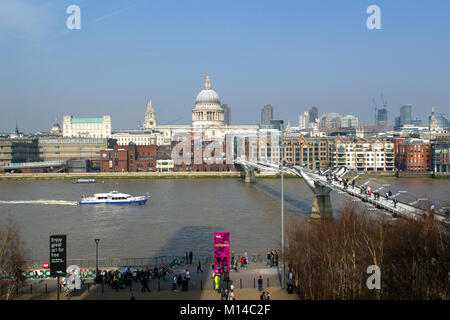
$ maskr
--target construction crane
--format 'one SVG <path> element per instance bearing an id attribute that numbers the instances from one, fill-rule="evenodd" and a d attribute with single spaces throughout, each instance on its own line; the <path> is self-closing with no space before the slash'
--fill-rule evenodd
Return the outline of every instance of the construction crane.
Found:
<path id="1" fill-rule="evenodd" d="M 387 106 L 387 101 L 384 99 L 383 94 L 382 92 L 381 95 L 381 99 L 383 106 L 384 110 Z"/>

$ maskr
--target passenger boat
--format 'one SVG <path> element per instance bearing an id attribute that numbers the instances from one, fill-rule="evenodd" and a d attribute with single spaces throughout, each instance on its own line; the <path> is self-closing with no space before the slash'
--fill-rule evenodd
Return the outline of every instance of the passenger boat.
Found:
<path id="1" fill-rule="evenodd" d="M 75 183 L 94 183 L 97 181 L 94 179 L 78 179 L 73 182 Z"/>
<path id="2" fill-rule="evenodd" d="M 86 197 L 82 196 L 82 200 L 78 203 L 81 204 L 91 205 L 96 204 L 145 204 L 147 200 L 146 196 L 134 196 L 116 191 L 112 191 L 108 193 L 98 193 L 91 197 Z"/>

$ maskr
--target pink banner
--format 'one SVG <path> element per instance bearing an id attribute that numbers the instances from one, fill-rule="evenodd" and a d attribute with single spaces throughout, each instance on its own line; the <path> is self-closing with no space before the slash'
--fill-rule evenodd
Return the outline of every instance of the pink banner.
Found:
<path id="1" fill-rule="evenodd" d="M 230 232 L 214 232 L 214 272 L 217 273 L 230 272 Z"/>

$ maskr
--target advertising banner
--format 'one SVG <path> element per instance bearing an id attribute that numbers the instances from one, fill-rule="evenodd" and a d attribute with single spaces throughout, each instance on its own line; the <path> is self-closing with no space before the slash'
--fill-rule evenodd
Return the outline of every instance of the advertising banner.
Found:
<path id="1" fill-rule="evenodd" d="M 214 272 L 221 274 L 225 272 L 228 273 L 230 270 L 230 232 L 214 232 Z"/>
<path id="2" fill-rule="evenodd" d="M 67 239 L 66 235 L 50 235 L 50 261 L 49 265 L 50 269 L 50 273 L 52 277 L 60 276 L 64 276 L 66 273 L 66 239 Z"/>

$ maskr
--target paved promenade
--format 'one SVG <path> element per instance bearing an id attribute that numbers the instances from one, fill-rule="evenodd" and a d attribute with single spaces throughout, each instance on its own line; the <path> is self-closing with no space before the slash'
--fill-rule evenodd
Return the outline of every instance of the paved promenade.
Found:
<path id="1" fill-rule="evenodd" d="M 107 285 L 102 286 L 101 284 L 93 285 L 92 279 L 86 280 L 81 290 L 78 290 L 73 294 L 60 293 L 60 299 L 79 300 L 128 300 L 132 294 L 138 299 L 166 300 L 164 299 L 175 300 L 220 300 L 220 294 L 214 291 L 213 281 L 210 266 L 206 265 L 203 268 L 203 272 L 196 273 L 196 265 L 180 265 L 174 271 L 175 274 L 184 274 L 186 267 L 191 272 L 191 278 L 189 286 L 189 291 L 185 292 L 177 290 L 179 292 L 172 292 L 172 280 L 162 281 L 155 279 L 150 279 L 150 285 L 151 293 L 145 292 L 141 293 L 142 286 L 140 282 L 133 281 L 131 287 L 116 290 Z M 260 275 L 263 280 L 263 291 L 269 291 L 273 300 L 294 300 L 298 297 L 294 294 L 288 294 L 286 290 L 281 290 L 279 271 L 277 267 L 270 268 L 264 263 L 250 263 L 247 268 L 239 269 L 238 272 L 232 271 L 230 277 L 229 288 L 233 283 L 234 287 L 235 296 L 237 300 L 259 300 L 260 293 L 257 288 L 257 281 Z M 56 299 L 56 279 L 40 280 L 32 280 L 30 279 L 20 288 L 18 294 L 14 290 L 13 299 L 26 300 L 52 300 Z M 226 287 L 226 283 L 222 284 Z"/>

